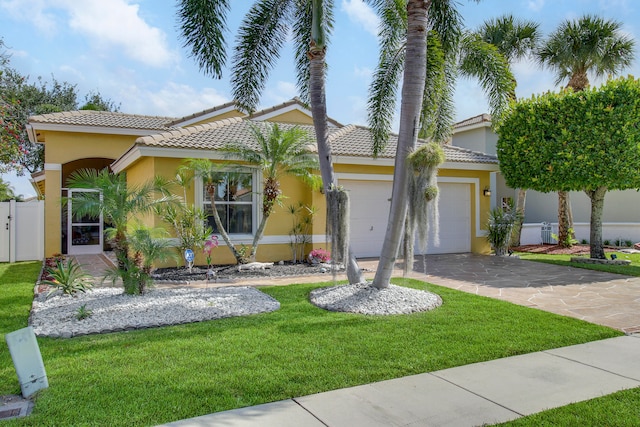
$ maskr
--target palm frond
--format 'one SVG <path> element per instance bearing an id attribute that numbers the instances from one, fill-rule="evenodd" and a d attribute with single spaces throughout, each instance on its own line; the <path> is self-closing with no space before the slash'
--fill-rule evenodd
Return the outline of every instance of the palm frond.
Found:
<path id="1" fill-rule="evenodd" d="M 270 72 L 280 56 L 280 50 L 287 39 L 288 31 L 287 21 L 293 1 L 289 0 L 259 0 L 253 5 L 241 24 L 234 49 L 232 64 L 233 73 L 231 78 L 234 98 L 240 106 L 250 112 L 254 111 L 259 102 L 260 95 L 263 91 Z"/>
<path id="2" fill-rule="evenodd" d="M 461 48 L 460 71 L 463 76 L 475 78 L 479 81 L 481 87 L 488 98 L 490 108 L 492 116 L 499 118 L 515 92 L 515 79 L 505 58 L 494 45 L 487 43 L 478 34 L 467 33 L 462 39 Z"/>
<path id="3" fill-rule="evenodd" d="M 197 61 L 200 69 L 216 78 L 222 78 L 222 69 L 226 61 L 226 46 L 224 34 L 227 30 L 226 17 L 230 7 L 230 0 L 180 0 L 178 8 L 178 17 L 180 28 L 180 34 L 184 41 L 184 47 L 190 48 L 190 53 Z"/>
<path id="4" fill-rule="evenodd" d="M 382 151 L 388 142 L 396 107 L 398 89 L 404 67 L 405 49 L 404 43 L 398 45 L 395 52 L 387 52 L 381 51 L 381 56 L 371 84 L 369 88 L 368 111 L 368 122 L 373 141 L 373 155 L 376 156 Z"/>

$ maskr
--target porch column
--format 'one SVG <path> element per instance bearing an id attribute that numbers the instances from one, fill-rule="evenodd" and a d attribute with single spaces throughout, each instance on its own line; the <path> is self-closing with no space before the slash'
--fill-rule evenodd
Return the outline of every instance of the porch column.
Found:
<path id="1" fill-rule="evenodd" d="M 45 163 L 44 167 L 45 175 L 45 224 L 44 228 L 45 236 L 45 257 L 50 257 L 56 253 L 60 253 L 62 249 L 61 246 L 62 235 L 61 230 L 61 205 L 62 173 L 62 165 L 55 163 Z"/>

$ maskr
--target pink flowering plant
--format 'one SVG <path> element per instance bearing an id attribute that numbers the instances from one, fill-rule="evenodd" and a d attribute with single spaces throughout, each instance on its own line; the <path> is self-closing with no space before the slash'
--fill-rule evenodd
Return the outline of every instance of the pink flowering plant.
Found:
<path id="1" fill-rule="evenodd" d="M 211 268 L 211 254 L 212 250 L 218 247 L 219 242 L 218 241 L 218 237 L 213 234 L 209 236 L 209 237 L 205 242 L 203 248 L 203 252 L 206 256 L 206 259 L 208 268 Z"/>
<path id="2" fill-rule="evenodd" d="M 331 258 L 330 259 L 330 254 L 327 250 L 321 249 L 313 249 L 309 254 L 309 259 L 313 262 L 329 262 Z"/>

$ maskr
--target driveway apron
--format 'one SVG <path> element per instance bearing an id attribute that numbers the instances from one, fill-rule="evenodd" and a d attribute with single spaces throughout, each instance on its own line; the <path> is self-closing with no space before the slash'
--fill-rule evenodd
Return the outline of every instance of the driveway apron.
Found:
<path id="1" fill-rule="evenodd" d="M 629 333 L 640 333 L 640 278 L 578 268 L 561 266 L 522 260 L 515 257 L 500 257 L 468 254 L 423 255 L 416 257 L 411 277 L 439 285 L 479 295 L 500 299 L 514 303 L 584 320 L 590 322 L 607 326 Z"/>

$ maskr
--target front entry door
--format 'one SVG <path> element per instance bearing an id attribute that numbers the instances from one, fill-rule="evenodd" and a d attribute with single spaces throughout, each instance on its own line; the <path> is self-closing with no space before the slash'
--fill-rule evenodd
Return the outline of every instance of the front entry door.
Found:
<path id="1" fill-rule="evenodd" d="M 96 190 L 80 189 L 70 189 L 68 193 L 68 254 L 72 255 L 101 253 L 103 249 L 103 228 L 102 217 L 82 216 L 74 212 L 74 201 L 88 193 L 96 193 Z"/>

